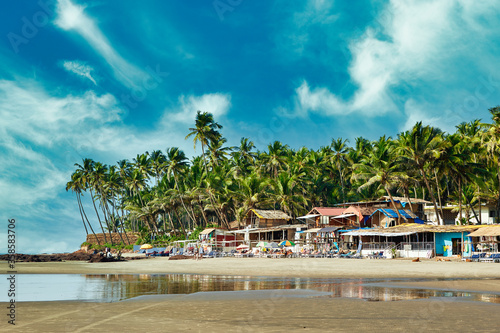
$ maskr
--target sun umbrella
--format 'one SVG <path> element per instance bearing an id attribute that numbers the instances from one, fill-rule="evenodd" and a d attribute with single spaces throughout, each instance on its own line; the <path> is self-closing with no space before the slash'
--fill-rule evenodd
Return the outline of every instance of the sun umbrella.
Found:
<path id="1" fill-rule="evenodd" d="M 152 245 L 148 244 L 144 244 L 139 248 L 142 249 L 152 249 L 153 247 Z"/>
<path id="2" fill-rule="evenodd" d="M 264 241 L 261 241 L 255 246 L 260 247 L 268 247 L 269 245 L 269 243 Z"/>
<path id="3" fill-rule="evenodd" d="M 245 249 L 249 248 L 249 246 L 244 244 L 240 245 L 236 248 L 238 250 Z"/>
<path id="4" fill-rule="evenodd" d="M 295 246 L 295 243 L 292 242 L 288 240 L 284 241 L 283 241 L 278 245 L 283 246 Z"/>
<path id="5" fill-rule="evenodd" d="M 271 248 L 276 248 L 274 249 L 279 248 L 278 244 L 276 242 L 272 242 L 267 245 Z"/>

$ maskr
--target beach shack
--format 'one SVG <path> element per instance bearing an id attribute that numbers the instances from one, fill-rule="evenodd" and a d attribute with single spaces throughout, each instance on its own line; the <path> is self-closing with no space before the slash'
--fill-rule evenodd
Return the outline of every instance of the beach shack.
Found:
<path id="1" fill-rule="evenodd" d="M 199 243 L 206 245 L 210 245 L 214 249 L 222 251 L 229 251 L 237 247 L 243 240 L 238 238 L 235 234 L 228 231 L 224 229 L 218 228 L 207 228 L 200 232 L 199 237 Z"/>
<path id="2" fill-rule="evenodd" d="M 346 208 L 332 207 L 314 207 L 307 215 L 296 218 L 300 220 L 302 219 L 306 220 L 307 223 L 316 228 L 321 228 L 327 226 L 340 226 L 350 223 L 346 221 L 343 213 Z M 349 216 L 355 216 L 353 214 Z"/>
<path id="3" fill-rule="evenodd" d="M 386 228 L 392 226 L 398 225 L 398 214 L 395 209 L 385 208 L 377 208 L 368 219 L 369 223 L 372 227 L 382 227 Z M 412 211 L 405 209 L 398 209 L 400 217 L 400 224 L 405 223 L 418 223 L 422 224 L 425 222 L 419 218 Z"/>
<path id="4" fill-rule="evenodd" d="M 391 257 L 394 255 L 401 257 L 416 257 L 429 258 L 435 256 L 442 256 L 446 257 L 455 256 L 468 256 L 472 254 L 472 244 L 468 235 L 480 227 L 472 225 L 464 226 L 437 226 L 425 224 L 409 223 L 386 228 L 380 227 L 354 230 L 344 233 L 344 237 L 359 237 L 362 246 L 361 255 L 369 255 L 375 252 L 384 252 L 385 257 Z"/>
<path id="5" fill-rule="evenodd" d="M 473 232 L 468 235 L 472 240 L 473 244 L 470 246 L 478 252 L 485 252 L 500 253 L 500 226 L 485 226 Z"/>
<path id="6" fill-rule="evenodd" d="M 251 228 L 265 228 L 276 227 L 282 225 L 286 225 L 292 218 L 285 213 L 279 210 L 268 210 L 254 209 L 250 209 L 247 213 L 245 219 L 244 218 L 245 225 Z"/>

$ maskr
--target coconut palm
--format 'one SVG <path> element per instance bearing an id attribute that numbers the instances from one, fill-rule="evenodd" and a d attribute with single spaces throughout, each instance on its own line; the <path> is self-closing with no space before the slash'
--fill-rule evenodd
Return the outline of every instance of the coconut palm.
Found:
<path id="1" fill-rule="evenodd" d="M 397 223 L 401 224 L 401 215 L 398 208 L 396 206 L 390 190 L 396 185 L 401 173 L 400 165 L 395 153 L 396 151 L 394 142 L 389 138 L 382 136 L 379 140 L 373 143 L 372 148 L 369 152 L 368 155 L 362 158 L 360 163 L 353 166 L 354 171 L 353 178 L 355 180 L 361 180 L 365 182 L 358 187 L 358 191 L 360 191 L 378 183 L 386 192 L 390 199 L 392 205 L 398 217 Z"/>
<path id="2" fill-rule="evenodd" d="M 443 143 L 442 132 L 440 129 L 429 126 L 423 126 L 421 122 L 417 122 L 411 130 L 401 133 L 398 138 L 399 146 L 398 152 L 400 155 L 402 163 L 404 163 L 407 168 L 415 168 L 419 171 L 429 193 L 435 210 L 438 224 L 443 224 L 438 210 L 434 193 L 430 185 L 429 179 L 426 173 L 426 168 L 435 160 L 439 157 L 443 149 Z"/>

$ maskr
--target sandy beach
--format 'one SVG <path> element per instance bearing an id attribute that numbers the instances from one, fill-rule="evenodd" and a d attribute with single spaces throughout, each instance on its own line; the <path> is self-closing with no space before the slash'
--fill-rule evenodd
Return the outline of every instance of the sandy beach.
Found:
<path id="1" fill-rule="evenodd" d="M 3 320 L 0 324 L 0 331 L 31 332 L 47 331 L 56 332 L 103 332 L 126 331 L 169 332 L 270 332 L 299 331 L 316 332 L 335 331 L 339 332 L 358 331 L 435 331 L 439 330 L 487 332 L 496 332 L 500 326 L 499 304 L 476 302 L 453 301 L 444 298 L 375 302 L 354 299 L 334 298 L 295 294 L 290 290 L 244 292 L 206 293 L 149 297 L 112 303 L 70 302 L 23 302 L 17 304 L 17 324 L 14 328 Z M 69 273 L 73 274 L 136 273 L 186 273 L 232 275 L 335 278 L 455 278 L 459 280 L 399 282 L 391 283 L 396 286 L 419 288 L 435 288 L 445 290 L 480 291 L 500 294 L 500 280 L 488 279 L 500 277 L 500 264 L 455 262 L 440 262 L 429 260 L 415 263 L 407 260 L 302 259 L 219 258 L 215 259 L 170 261 L 166 257 L 114 263 L 60 262 L 50 263 L 16 263 L 18 273 L 42 274 Z"/>
<path id="2" fill-rule="evenodd" d="M 420 262 L 413 262 L 409 260 L 387 260 L 310 258 L 276 259 L 264 258 L 217 258 L 197 260 L 169 260 L 166 256 L 146 259 L 122 262 L 102 263 L 72 262 L 16 263 L 17 272 L 21 274 L 54 274 L 58 273 L 71 274 L 138 273 L 184 273 L 230 275 L 264 276 L 308 277 L 331 278 L 496 278 L 500 277 L 500 264 L 455 261 L 447 262 L 431 260 L 424 260 Z"/>

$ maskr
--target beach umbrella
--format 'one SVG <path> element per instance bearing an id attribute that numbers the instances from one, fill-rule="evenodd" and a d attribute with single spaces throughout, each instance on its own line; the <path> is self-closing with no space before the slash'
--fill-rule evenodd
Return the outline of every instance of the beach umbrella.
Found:
<path id="1" fill-rule="evenodd" d="M 276 242 L 272 242 L 267 245 L 271 248 L 275 248 L 273 249 L 279 248 L 279 246 Z"/>
<path id="2" fill-rule="evenodd" d="M 152 245 L 148 244 L 144 244 L 139 248 L 142 249 L 152 249 L 153 247 Z"/>
<path id="3" fill-rule="evenodd" d="M 295 246 L 295 243 L 292 242 L 288 240 L 284 241 L 283 241 L 278 245 L 281 246 Z"/>
<path id="4" fill-rule="evenodd" d="M 248 245 L 243 244 L 239 245 L 236 249 L 238 250 L 247 249 L 250 247 Z"/>
<path id="5" fill-rule="evenodd" d="M 256 246 L 257 247 L 268 247 L 269 245 L 269 243 L 264 241 L 260 241 Z"/>

